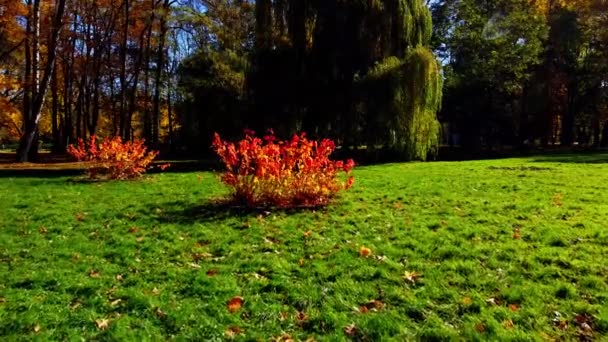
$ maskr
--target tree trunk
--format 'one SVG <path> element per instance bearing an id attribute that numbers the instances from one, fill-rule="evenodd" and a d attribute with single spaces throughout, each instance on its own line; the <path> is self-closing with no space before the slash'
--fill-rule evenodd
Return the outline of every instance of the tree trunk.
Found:
<path id="1" fill-rule="evenodd" d="M 43 77 L 37 90 L 36 95 L 33 100 L 31 110 L 32 115 L 26 123 L 24 133 L 21 138 L 20 143 L 18 157 L 19 161 L 24 162 L 28 161 L 31 148 L 38 131 L 38 124 L 40 120 L 45 97 L 47 90 L 49 86 L 54 67 L 56 55 L 56 50 L 59 34 L 62 24 L 63 15 L 65 7 L 65 0 L 57 0 L 55 16 L 53 20 L 51 38 L 48 44 L 48 55 Z"/>
<path id="2" fill-rule="evenodd" d="M 162 71 L 164 67 L 165 47 L 165 42 L 167 31 L 167 16 L 169 13 L 170 7 L 169 0 L 165 0 L 163 7 L 163 12 L 160 19 L 160 31 L 158 48 L 157 52 L 156 75 L 155 83 L 156 81 L 153 104 L 152 137 L 152 146 L 157 149 L 159 142 L 160 111 L 160 95 L 162 84 Z"/>
<path id="3" fill-rule="evenodd" d="M 58 85 L 56 65 L 55 66 L 55 70 L 53 73 L 51 84 L 52 102 L 52 108 L 51 112 L 52 118 L 51 122 L 52 126 L 53 145 L 52 150 L 55 154 L 56 153 L 62 152 L 63 148 L 61 144 L 60 130 L 59 119 L 59 106 Z"/>
<path id="4" fill-rule="evenodd" d="M 24 43 L 25 41 L 25 70 L 23 84 L 24 93 L 23 98 L 23 117 L 24 123 L 29 119 L 31 104 L 32 93 L 31 76 L 31 65 L 32 61 L 31 54 L 31 25 L 32 15 L 31 11 L 26 19 L 26 33 Z M 32 4 L 31 0 L 27 0 L 27 5 L 30 11 Z"/>
<path id="5" fill-rule="evenodd" d="M 124 19 L 122 42 L 120 48 L 120 83 L 121 87 L 120 98 L 120 117 L 119 134 L 123 139 L 128 140 L 128 134 L 130 129 L 127 125 L 127 92 L 126 69 L 127 60 L 126 59 L 128 36 L 129 20 L 129 0 L 124 0 L 123 2 L 125 18 Z"/>

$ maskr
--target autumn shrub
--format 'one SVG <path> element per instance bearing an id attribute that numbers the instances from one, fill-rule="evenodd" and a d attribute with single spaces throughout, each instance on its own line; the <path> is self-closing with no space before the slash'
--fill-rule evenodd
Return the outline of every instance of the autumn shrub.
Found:
<path id="1" fill-rule="evenodd" d="M 355 179 L 349 175 L 354 165 L 353 160 L 343 161 L 330 161 L 330 156 L 335 149 L 335 143 L 328 139 L 319 141 L 309 140 L 304 132 L 285 141 L 280 141 L 271 131 L 262 138 L 256 137 L 254 132 L 246 130 L 244 139 L 237 142 L 224 141 L 216 132 L 212 146 L 226 168 L 220 179 L 232 189 L 233 199 L 237 204 L 252 207 L 310 207 L 327 205 L 340 191 L 350 189 Z"/>
<path id="2" fill-rule="evenodd" d="M 77 145 L 72 145 L 68 147 L 68 153 L 80 161 L 87 162 L 86 175 L 92 179 L 102 178 L 115 179 L 131 179 L 139 177 L 149 168 L 152 162 L 159 153 L 156 151 L 148 151 L 143 140 L 137 140 L 123 142 L 120 137 L 103 138 L 100 142 L 96 136 L 91 136 L 87 143 L 82 139 L 79 139 Z"/>

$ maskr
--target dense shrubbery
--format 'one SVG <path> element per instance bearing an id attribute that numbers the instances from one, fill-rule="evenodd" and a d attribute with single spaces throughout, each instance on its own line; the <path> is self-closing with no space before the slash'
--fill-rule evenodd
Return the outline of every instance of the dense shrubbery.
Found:
<path id="1" fill-rule="evenodd" d="M 286 141 L 279 141 L 272 132 L 262 138 L 256 137 L 254 132 L 246 130 L 244 139 L 236 143 L 224 141 L 216 132 L 213 142 L 213 149 L 220 157 L 226 169 L 221 178 L 224 183 L 233 189 L 233 198 L 237 204 L 253 207 L 290 207 L 326 205 L 338 193 L 351 187 L 355 179 L 351 175 L 345 180 L 341 180 L 340 173 L 349 174 L 354 166 L 353 160 L 343 161 L 331 161 L 330 156 L 335 149 L 335 143 L 328 139 L 314 141 L 307 139 L 305 133 L 297 135 Z"/>
<path id="2" fill-rule="evenodd" d="M 94 179 L 102 177 L 112 179 L 130 179 L 140 177 L 149 167 L 149 166 L 158 154 L 158 151 L 147 151 L 143 140 L 138 140 L 123 142 L 120 137 L 105 138 L 98 143 L 96 136 L 91 136 L 87 144 L 81 139 L 79 139 L 77 146 L 72 145 L 68 147 L 68 153 L 80 161 L 85 161 L 90 163 L 85 172 L 89 178 Z"/>

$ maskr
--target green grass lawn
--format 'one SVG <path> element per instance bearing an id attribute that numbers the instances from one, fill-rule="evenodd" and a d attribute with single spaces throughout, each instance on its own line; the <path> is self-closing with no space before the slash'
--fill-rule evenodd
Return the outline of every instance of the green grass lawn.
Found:
<path id="1" fill-rule="evenodd" d="M 0 340 L 127 339 L 131 340 L 198 339 L 222 339 L 267 340 L 274 338 L 329 340 L 538 340 L 605 339 L 608 334 L 608 166 L 608 155 L 596 154 L 462 162 L 413 163 L 360 167 L 355 170 L 356 185 L 332 206 L 318 211 L 269 212 L 247 213 L 214 206 L 212 200 L 227 193 L 212 172 L 153 174 L 138 182 L 84 183 L 60 176 L 0 178 Z M 235 296 L 242 296 L 245 302 L 235 314 L 228 311 L 227 302 Z M 373 251 L 367 258 L 358 254 L 363 245 Z"/>

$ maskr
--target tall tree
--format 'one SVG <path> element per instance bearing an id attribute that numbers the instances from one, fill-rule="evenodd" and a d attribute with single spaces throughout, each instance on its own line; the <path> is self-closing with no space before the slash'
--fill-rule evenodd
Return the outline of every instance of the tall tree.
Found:
<path id="1" fill-rule="evenodd" d="M 65 8 L 65 0 L 58 0 L 55 7 L 55 12 L 52 22 L 52 27 L 49 41 L 47 45 L 47 54 L 42 79 L 38 83 L 38 70 L 39 62 L 38 57 L 40 46 L 39 47 L 40 13 L 40 0 L 34 0 L 32 15 L 34 29 L 32 47 L 33 54 L 32 59 L 32 73 L 33 75 L 31 104 L 28 105 L 28 111 L 24 113 L 24 119 L 25 129 L 21 138 L 18 153 L 18 160 L 23 162 L 28 161 L 29 154 L 37 132 L 47 91 L 54 69 L 57 50 L 57 45 L 60 31 L 63 25 L 63 16 Z"/>

